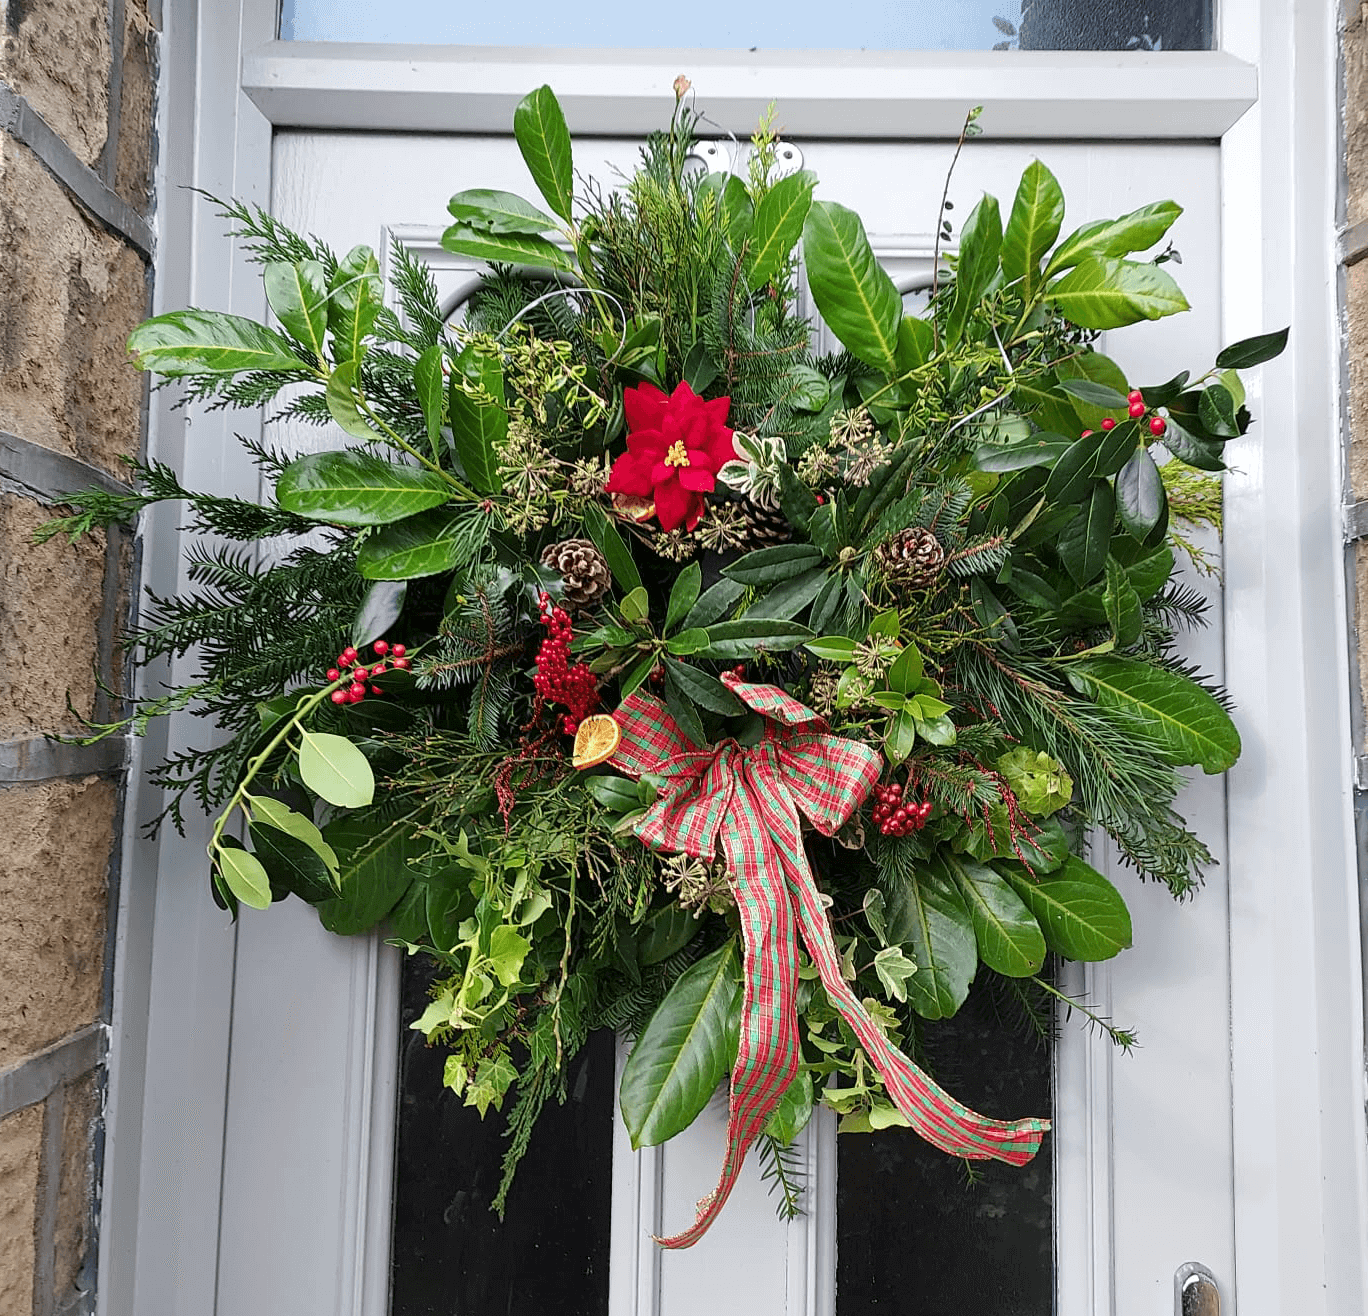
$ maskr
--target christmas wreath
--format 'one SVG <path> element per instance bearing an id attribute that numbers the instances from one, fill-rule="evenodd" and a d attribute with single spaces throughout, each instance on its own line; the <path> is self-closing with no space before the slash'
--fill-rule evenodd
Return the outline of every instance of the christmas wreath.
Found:
<path id="1" fill-rule="evenodd" d="M 571 136 L 548 86 L 518 105 L 514 133 L 545 206 L 488 189 L 454 195 L 444 247 L 488 263 L 459 324 L 444 316 L 429 269 L 396 241 L 388 293 L 369 247 L 340 255 L 248 205 L 224 206 L 239 241 L 261 264 L 274 325 L 193 309 L 151 318 L 129 340 L 136 363 L 212 406 L 262 408 L 350 441 L 303 457 L 248 443 L 273 492 L 263 504 L 186 490 L 165 464 L 139 464 L 134 495 L 89 490 L 50 532 L 82 533 L 170 499 L 189 508 L 188 593 L 149 600 L 129 643 L 143 663 L 195 654 L 194 679 L 142 697 L 106 735 L 188 707 L 219 730 L 153 771 L 177 827 L 188 801 L 216 816 L 207 849 L 213 896 L 228 911 L 298 897 L 336 934 L 383 933 L 438 966 L 431 1002 L 414 1026 L 447 1050 L 445 1085 L 482 1113 L 511 1097 L 504 1192 L 541 1108 L 565 1093 L 565 1061 L 600 1027 L 634 1035 L 619 1100 L 634 1145 L 655 1145 L 685 1129 L 730 1074 L 729 1140 L 720 1184 L 669 1247 L 694 1243 L 721 1210 L 748 1149 L 758 1142 L 793 1201 L 782 1153 L 822 1101 L 854 1132 L 903 1125 L 954 1156 L 1024 1162 L 1038 1149 L 1046 1120 L 990 1118 L 964 1108 L 909 1058 L 928 1022 L 953 1017 L 977 975 L 994 975 L 1039 1015 L 1054 1004 L 1056 964 L 1115 957 L 1132 939 L 1124 897 L 1087 859 L 1089 836 L 1109 836 L 1122 863 L 1185 896 L 1212 857 L 1174 809 L 1185 766 L 1223 773 L 1241 750 L 1220 690 L 1183 662 L 1177 639 L 1209 606 L 1176 563 L 1214 570 L 1196 527 L 1219 527 L 1223 445 L 1250 425 L 1238 372 L 1278 354 L 1285 331 L 1228 346 L 1205 373 L 1139 387 L 1094 345 L 1099 332 L 1187 309 L 1157 247 L 1181 210 L 1168 200 L 1061 234 L 1065 198 L 1042 162 L 1027 167 L 1004 225 L 993 196 L 974 207 L 915 315 L 876 260 L 857 214 L 814 193 L 811 173 L 781 174 L 771 128 L 757 131 L 747 175 L 693 171 L 695 115 L 682 79 L 668 130 L 648 140 L 638 171 L 611 194 L 574 175 Z M 818 356 L 809 302 L 842 347 Z"/>

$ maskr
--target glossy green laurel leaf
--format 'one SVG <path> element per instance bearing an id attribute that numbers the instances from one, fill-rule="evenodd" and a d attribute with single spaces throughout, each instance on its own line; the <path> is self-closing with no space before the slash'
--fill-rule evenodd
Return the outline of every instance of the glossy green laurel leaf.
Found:
<path id="1" fill-rule="evenodd" d="M 415 361 L 413 368 L 414 387 L 425 421 L 430 446 L 435 460 L 439 452 L 439 442 L 444 416 L 444 405 L 446 390 L 446 378 L 443 371 L 443 349 L 439 346 L 428 347 Z"/>
<path id="2" fill-rule="evenodd" d="M 624 1067 L 620 1091 L 620 1109 L 634 1148 L 659 1145 L 689 1126 L 706 1105 L 734 1062 L 737 1049 L 741 998 L 740 964 L 735 942 L 730 941 L 683 972 L 640 1034 Z"/>
<path id="3" fill-rule="evenodd" d="M 276 485 L 276 499 L 285 510 L 309 519 L 332 524 L 364 526 L 388 524 L 444 504 L 450 491 L 439 474 L 415 467 L 400 465 L 353 449 L 305 455 L 288 465 Z"/>
<path id="4" fill-rule="evenodd" d="M 744 585 L 771 585 L 798 575 L 819 565 L 822 560 L 822 551 L 812 544 L 782 544 L 749 552 L 723 569 L 723 576 Z"/>
<path id="5" fill-rule="evenodd" d="M 245 317 L 191 309 L 169 313 L 145 321 L 132 331 L 126 343 L 137 367 L 171 378 L 204 375 L 227 375 L 254 370 L 287 371 L 310 369 L 284 336 Z"/>
<path id="6" fill-rule="evenodd" d="M 254 854 L 267 871 L 273 893 L 283 891 L 291 893 L 312 905 L 338 896 L 336 879 L 326 864 L 312 848 L 291 835 L 269 826 L 254 822 L 248 826 Z"/>
<path id="7" fill-rule="evenodd" d="M 962 896 L 948 876 L 923 868 L 886 894 L 888 939 L 893 943 L 906 946 L 918 969 L 907 982 L 908 999 L 917 1013 L 930 1020 L 951 1017 L 964 1001 L 976 972 L 978 953 L 975 930 Z"/>
<path id="8" fill-rule="evenodd" d="M 746 610 L 743 616 L 749 619 L 763 619 L 791 620 L 796 617 L 815 600 L 827 583 L 828 573 L 825 566 L 818 566 L 777 584 Z"/>
<path id="9" fill-rule="evenodd" d="M 382 637 L 399 618 L 407 595 L 407 581 L 376 580 L 370 585 L 352 624 L 351 643 L 359 649 Z"/>
<path id="10" fill-rule="evenodd" d="M 1115 708 L 1137 718 L 1165 749 L 1169 761 L 1177 765 L 1198 765 L 1209 775 L 1226 771 L 1237 761 L 1241 748 L 1239 733 L 1230 717 L 1211 694 L 1184 675 L 1141 661 L 1117 657 L 1103 657 L 1079 662 L 1070 670 L 1085 682 L 1092 697 L 1103 706 Z"/>
<path id="11" fill-rule="evenodd" d="M 1116 888 L 1101 874 L 1076 856 L 1070 856 L 1059 869 L 1049 875 L 1033 877 L 1015 864 L 1002 864 L 1004 876 L 1039 923 L 1050 950 L 1075 961 L 1092 962 L 1108 960 L 1131 945 L 1132 929 L 1128 908 Z"/>
<path id="12" fill-rule="evenodd" d="M 299 771 L 305 785 L 325 801 L 338 807 L 359 808 L 370 804 L 374 796 L 375 783 L 371 767 L 361 750 L 345 737 L 327 733 L 312 732 L 300 727 L 301 743 L 299 751 Z"/>
<path id="13" fill-rule="evenodd" d="M 334 359 L 338 364 L 358 361 L 364 353 L 366 340 L 383 305 L 383 288 L 377 256 L 369 246 L 358 245 L 341 260 L 329 285 L 328 322 Z"/>
<path id="14" fill-rule="evenodd" d="M 811 205 L 803 228 L 803 250 L 809 286 L 819 313 L 842 344 L 861 360 L 889 374 L 894 373 L 903 305 L 894 283 L 875 258 L 859 215 L 831 201 L 814 201 Z"/>
<path id="15" fill-rule="evenodd" d="M 673 583 L 667 604 L 665 623 L 665 633 L 670 634 L 695 606 L 701 591 L 702 571 L 697 561 L 692 561 L 683 568 Z"/>
<path id="16" fill-rule="evenodd" d="M 352 935 L 369 930 L 392 911 L 414 881 L 408 860 L 417 853 L 419 843 L 413 817 L 386 820 L 371 813 L 346 817 L 323 828 L 324 835 L 339 857 L 341 895 L 318 906 L 319 919 L 329 931 L 342 935 Z"/>
<path id="17" fill-rule="evenodd" d="M 1226 469 L 1222 456 L 1223 446 L 1219 440 L 1208 439 L 1192 432 L 1171 411 L 1162 440 L 1164 446 L 1172 455 L 1188 465 L 1207 471 L 1220 471 Z"/>
<path id="18" fill-rule="evenodd" d="M 273 798 L 265 796 L 250 797 L 249 807 L 252 822 L 284 833 L 306 845 L 335 877 L 338 872 L 338 857 L 312 820 Z"/>
<path id="19" fill-rule="evenodd" d="M 1085 587 L 1101 573 L 1104 567 L 1115 521 L 1115 501 L 1111 486 L 1105 480 L 1096 480 L 1080 511 L 1059 533 L 1057 549 L 1067 571 L 1079 587 Z"/>
<path id="20" fill-rule="evenodd" d="M 1056 459 L 1044 489 L 1047 500 L 1058 505 L 1084 502 L 1092 492 L 1095 480 L 1113 475 L 1123 466 L 1137 446 L 1137 432 L 1133 423 L 1127 422 L 1109 431 L 1097 431 L 1079 438 Z"/>
<path id="21" fill-rule="evenodd" d="M 973 924 L 979 956 L 990 968 L 1011 977 L 1028 977 L 1037 972 L 1043 963 L 1046 951 L 1045 939 L 1035 918 L 1003 878 L 992 868 L 963 856 L 943 852 L 941 859 L 963 898 Z"/>
<path id="22" fill-rule="evenodd" d="M 1007 445 L 987 444 L 979 446 L 974 453 L 973 462 L 977 470 L 993 473 L 1006 473 L 1038 466 L 1051 466 L 1073 445 L 1070 439 L 1038 430 L 1028 440 Z"/>
<path id="23" fill-rule="evenodd" d="M 630 550 L 619 531 L 596 504 L 588 503 L 584 513 L 584 526 L 589 536 L 606 560 L 616 588 L 625 594 L 641 586 L 641 577 Z M 686 619 L 686 625 L 699 625 L 691 617 Z"/>
<path id="24" fill-rule="evenodd" d="M 1058 181 L 1048 168 L 1037 159 L 1028 165 L 1022 176 L 1003 236 L 1001 252 L 1001 264 L 1004 277 L 1008 283 L 1020 281 L 1020 292 L 1024 302 L 1030 302 L 1041 283 L 1041 261 L 1057 239 L 1065 211 L 1064 197 Z"/>
<path id="25" fill-rule="evenodd" d="M 325 269 L 319 261 L 307 260 L 302 262 L 269 261 L 264 265 L 263 280 L 268 302 L 272 310 L 288 333 L 311 350 L 319 358 L 323 357 L 327 323 L 327 291 Z"/>
<path id="26" fill-rule="evenodd" d="M 984 195 L 969 216 L 961 232 L 953 300 L 946 322 L 945 337 L 946 347 L 953 347 L 961 338 L 971 316 L 998 270 L 1003 233 L 998 201 L 992 195 Z"/>
<path id="27" fill-rule="evenodd" d="M 688 910 L 674 902 L 657 910 L 646 919 L 637 943 L 638 957 L 644 967 L 662 962 L 689 944 L 700 931 L 700 921 Z"/>
<path id="28" fill-rule="evenodd" d="M 1280 331 L 1251 337 L 1232 344 L 1221 351 L 1216 358 L 1216 365 L 1223 369 L 1244 369 L 1254 367 L 1280 355 L 1286 346 L 1290 330 L 1286 328 Z"/>
<path id="29" fill-rule="evenodd" d="M 499 490 L 497 447 L 507 435 L 508 427 L 503 369 L 496 355 L 466 347 L 453 362 L 448 398 L 448 406 L 453 448 L 468 481 L 481 493 L 493 493 Z M 463 383 L 474 388 L 474 393 L 468 391 Z"/>
<path id="30" fill-rule="evenodd" d="M 778 180 L 765 194 L 755 208 L 745 263 L 745 275 L 749 288 L 756 289 L 766 284 L 780 271 L 801 235 L 811 202 L 817 176 L 801 169 Z"/>
<path id="31" fill-rule="evenodd" d="M 745 711 L 744 705 L 715 677 L 688 664 L 666 657 L 663 662 L 668 677 L 673 678 L 684 694 L 696 704 L 709 711 L 725 715 L 739 715 Z"/>
<path id="32" fill-rule="evenodd" d="M 1138 639 L 1142 624 L 1141 601 L 1126 572 L 1114 558 L 1109 556 L 1105 565 L 1105 579 L 1104 608 L 1118 648 L 1126 648 Z"/>
<path id="33" fill-rule="evenodd" d="M 1157 467 L 1147 448 L 1139 447 L 1115 477 L 1115 492 L 1118 516 L 1122 525 L 1134 538 L 1143 542 L 1163 517 L 1167 506 L 1167 496 Z"/>
<path id="34" fill-rule="evenodd" d="M 543 85 L 525 96 L 514 111 L 514 135 L 525 163 L 543 197 L 554 212 L 568 222 L 572 216 L 573 170 L 572 142 L 561 107 L 550 85 Z"/>
<path id="35" fill-rule="evenodd" d="M 1092 221 L 1078 229 L 1061 243 L 1048 263 L 1046 277 L 1091 257 L 1116 257 L 1147 249 L 1157 243 L 1181 214 L 1183 209 L 1170 199 L 1146 205 L 1115 220 Z"/>
<path id="36" fill-rule="evenodd" d="M 469 508 L 435 508 L 384 527 L 364 540 L 357 552 L 356 567 L 361 577 L 371 580 L 406 580 L 439 574 L 456 569 L 470 560 L 487 539 L 489 521 Z"/>
<path id="37" fill-rule="evenodd" d="M 567 273 L 574 272 L 574 263 L 570 256 L 552 241 L 536 235 L 520 233 L 496 233 L 486 229 L 458 223 L 447 228 L 442 235 L 442 246 L 453 253 L 467 255 L 491 263 L 500 263 L 552 269 Z"/>
<path id="38" fill-rule="evenodd" d="M 487 230 L 493 233 L 541 234 L 559 227 L 558 221 L 515 194 L 493 189 L 469 189 L 456 194 L 448 201 L 448 211 L 459 224 Z"/>
<path id="39" fill-rule="evenodd" d="M 700 653 L 701 657 L 717 660 L 735 660 L 753 657 L 757 651 L 780 652 L 796 648 L 815 637 L 809 628 L 795 622 L 763 619 L 743 619 L 735 621 L 717 623 L 707 628 L 709 643 Z"/>
<path id="40" fill-rule="evenodd" d="M 1099 329 L 1123 327 L 1144 320 L 1155 320 L 1190 308 L 1177 284 L 1165 270 L 1152 264 L 1112 258 L 1089 257 L 1048 289 L 1048 295 L 1064 318 L 1081 327 Z"/>

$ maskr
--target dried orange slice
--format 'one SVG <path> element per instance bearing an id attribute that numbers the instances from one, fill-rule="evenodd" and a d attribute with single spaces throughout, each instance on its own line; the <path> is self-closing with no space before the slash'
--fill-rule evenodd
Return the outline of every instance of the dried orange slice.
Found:
<path id="1" fill-rule="evenodd" d="M 584 718 L 580 723 L 575 736 L 572 761 L 575 768 L 584 769 L 604 763 L 615 753 L 622 739 L 621 729 L 612 715 L 596 714 Z"/>

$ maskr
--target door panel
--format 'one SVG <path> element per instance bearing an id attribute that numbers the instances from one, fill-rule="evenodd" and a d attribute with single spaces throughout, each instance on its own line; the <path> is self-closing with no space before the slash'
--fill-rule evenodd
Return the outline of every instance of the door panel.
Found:
<path id="1" fill-rule="evenodd" d="M 1179 909 L 1164 890 L 1143 887 L 1127 872 L 1112 871 L 1134 912 L 1136 948 L 1114 962 L 1079 972 L 1072 987 L 1100 1012 L 1139 1032 L 1141 1047 L 1127 1057 L 1066 1019 L 1056 1053 L 1056 1249 L 1060 1316 L 1168 1311 L 1175 1268 L 1200 1259 L 1227 1285 L 1233 1283 L 1228 959 L 1226 873 L 1217 867 L 1196 899 Z M 243 962 L 233 1029 L 233 1083 L 222 1229 L 224 1248 L 289 1249 L 306 1271 L 305 1250 L 291 1246 L 288 1208 L 318 1191 L 309 1160 L 343 1159 L 347 1139 L 385 1128 L 387 1091 L 380 1079 L 357 1088 L 341 1125 L 320 1111 L 320 1075 L 345 1068 L 358 1048 L 381 1046 L 372 1073 L 393 1067 L 396 1029 L 338 1027 L 305 1053 L 278 1018 L 282 1004 L 319 991 L 319 981 L 358 982 L 364 1000 L 393 1002 L 393 960 L 365 942 L 337 942 L 320 933 L 286 956 L 278 909 L 266 917 L 244 912 L 237 951 Z M 682 1316 L 686 1313 L 830 1316 L 834 1292 L 831 1123 L 815 1122 L 804 1149 L 812 1164 L 813 1209 L 805 1220 L 781 1226 L 753 1164 L 716 1230 L 688 1253 L 661 1255 L 646 1233 L 683 1225 L 719 1165 L 723 1112 L 716 1103 L 689 1134 L 661 1151 L 632 1156 L 620 1135 L 615 1149 L 612 1316 Z M 1215 146 L 976 142 L 966 147 L 951 189 L 956 230 L 983 191 L 993 190 L 1007 210 L 1021 168 L 1038 152 L 1060 179 L 1070 206 L 1065 228 L 1171 195 L 1188 207 L 1173 233 L 1184 262 L 1176 272 L 1195 311 L 1178 319 L 1124 330 L 1116 351 L 1134 382 L 1155 382 L 1216 353 L 1220 288 L 1218 150 Z M 456 190 L 483 185 L 530 194 L 530 183 L 510 139 L 287 133 L 275 138 L 273 210 L 286 224 L 315 232 L 342 251 L 361 241 L 381 248 L 395 229 L 432 261 L 443 295 L 455 299 L 469 283 L 471 266 L 437 246 L 446 200 Z M 949 144 L 798 143 L 821 180 L 819 194 L 860 210 L 874 243 L 895 270 L 926 262 L 934 232 Z M 1202 781 L 1184 796 L 1183 812 L 1221 858 L 1225 827 L 1223 781 Z M 577 143 L 579 164 L 607 183 L 635 162 L 635 142 L 597 138 Z M 250 1169 L 266 1101 L 276 1145 L 308 1145 L 308 1155 L 271 1162 L 272 1193 Z M 350 1216 L 368 1256 L 377 1255 L 375 1191 L 383 1192 L 383 1168 L 353 1193 Z M 219 1316 L 243 1316 L 281 1307 L 279 1291 L 265 1304 L 249 1283 L 240 1291 L 225 1283 Z M 293 1310 L 327 1312 L 330 1276 L 302 1276 Z M 1223 665 L 1219 625 L 1194 640 L 1190 653 L 1217 677 Z M 326 431 L 276 432 L 271 441 L 311 448 L 331 446 Z M 277 1076 L 266 1099 L 259 1088 L 264 1072 Z M 916 1239 L 894 1237 L 889 1248 L 916 1248 Z"/>

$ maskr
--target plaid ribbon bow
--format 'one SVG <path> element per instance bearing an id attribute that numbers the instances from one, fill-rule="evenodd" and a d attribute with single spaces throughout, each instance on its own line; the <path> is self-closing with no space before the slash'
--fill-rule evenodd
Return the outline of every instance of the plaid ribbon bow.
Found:
<path id="1" fill-rule="evenodd" d="M 754 748 L 729 740 L 705 750 L 694 749 L 660 701 L 636 692 L 614 713 L 623 735 L 611 764 L 634 778 L 650 772 L 665 778 L 658 798 L 633 829 L 652 849 L 678 851 L 712 862 L 719 839 L 740 913 L 744 945 L 744 996 L 738 1055 L 731 1079 L 727 1150 L 718 1186 L 699 1202 L 696 1222 L 682 1234 L 659 1240 L 667 1248 L 690 1247 L 702 1237 L 721 1210 L 738 1177 L 746 1151 L 765 1126 L 798 1070 L 799 1050 L 796 998 L 798 960 L 795 924 L 830 999 L 857 1035 L 901 1112 L 924 1139 L 952 1155 L 1022 1164 L 1033 1157 L 1050 1122 L 1036 1118 L 1003 1123 L 974 1113 L 940 1088 L 886 1038 L 842 976 L 839 957 L 801 837 L 800 809 L 824 835 L 833 835 L 864 801 L 881 770 L 881 755 L 863 744 L 827 733 L 825 720 L 774 685 L 745 683 L 729 672 L 722 679 L 739 699 L 766 718 L 765 736 Z"/>

